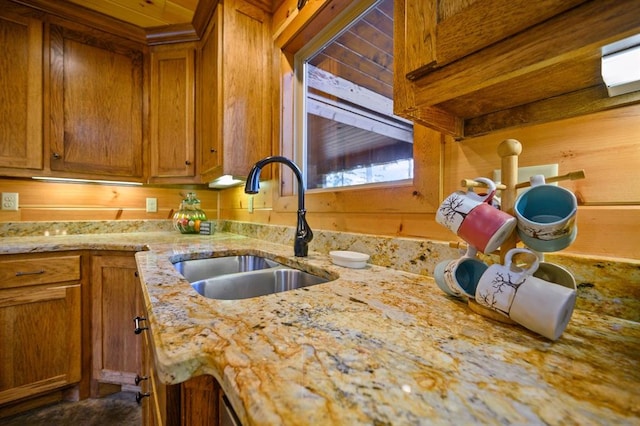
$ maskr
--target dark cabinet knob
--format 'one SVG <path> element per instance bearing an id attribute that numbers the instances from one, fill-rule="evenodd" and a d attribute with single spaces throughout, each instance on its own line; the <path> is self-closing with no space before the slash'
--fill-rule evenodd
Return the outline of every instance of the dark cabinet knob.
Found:
<path id="1" fill-rule="evenodd" d="M 141 376 L 137 374 L 134 380 L 136 386 L 138 386 L 142 380 L 148 380 L 148 377 L 146 376 Z"/>
<path id="2" fill-rule="evenodd" d="M 214 148 L 210 148 L 210 152 L 213 153 L 217 153 L 217 150 Z"/>
<path id="3" fill-rule="evenodd" d="M 55 152 L 53 152 L 52 155 L 53 159 L 57 159 L 55 160 L 61 159 L 61 155 L 59 153 Z"/>
<path id="4" fill-rule="evenodd" d="M 150 397 L 150 393 L 145 393 L 137 392 L 136 397 L 136 401 L 139 405 L 141 403 L 142 399 L 149 397 Z"/>
<path id="5" fill-rule="evenodd" d="M 190 160 L 186 160 L 185 163 L 185 165 L 189 166 L 190 164 L 191 166 L 191 161 Z"/>

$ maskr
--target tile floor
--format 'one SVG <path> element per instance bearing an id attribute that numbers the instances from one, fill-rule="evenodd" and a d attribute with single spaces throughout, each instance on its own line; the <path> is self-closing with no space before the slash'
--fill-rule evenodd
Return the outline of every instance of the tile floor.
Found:
<path id="1" fill-rule="evenodd" d="M 5 426 L 135 426 L 141 425 L 141 409 L 135 400 L 135 392 L 119 392 L 100 399 L 88 399 L 77 402 L 63 402 L 31 410 L 11 417 L 0 419 L 0 425 Z"/>

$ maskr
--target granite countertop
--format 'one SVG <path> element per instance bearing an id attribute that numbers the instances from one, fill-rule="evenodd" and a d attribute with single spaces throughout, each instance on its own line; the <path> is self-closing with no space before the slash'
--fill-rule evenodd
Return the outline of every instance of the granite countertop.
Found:
<path id="1" fill-rule="evenodd" d="M 292 247 L 230 234 L 207 236 L 181 236 L 174 233 L 143 233 L 82 236 L 4 238 L 0 253 L 16 253 L 81 249 L 135 251 L 160 379 L 166 383 L 178 383 L 206 373 L 216 377 L 244 424 L 559 424 L 640 424 L 640 323 L 577 309 L 562 337 L 555 343 L 515 325 L 503 324 L 473 313 L 464 302 L 443 295 L 431 277 L 370 265 L 363 269 L 348 269 L 333 265 L 325 254 L 311 252 L 308 258 L 294 258 Z M 291 266 L 340 277 L 325 284 L 252 299 L 225 302 L 199 296 L 170 264 L 178 260 L 239 253 L 262 255 Z"/>

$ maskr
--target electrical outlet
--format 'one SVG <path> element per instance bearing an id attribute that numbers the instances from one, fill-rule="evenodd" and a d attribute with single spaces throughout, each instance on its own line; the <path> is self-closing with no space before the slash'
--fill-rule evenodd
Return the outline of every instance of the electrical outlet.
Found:
<path id="1" fill-rule="evenodd" d="M 19 193 L 2 193 L 2 202 L 1 209 L 3 210 L 18 211 L 19 203 Z"/>
<path id="2" fill-rule="evenodd" d="M 156 213 L 158 210 L 157 202 L 157 198 L 146 198 L 146 212 L 149 213 Z"/>

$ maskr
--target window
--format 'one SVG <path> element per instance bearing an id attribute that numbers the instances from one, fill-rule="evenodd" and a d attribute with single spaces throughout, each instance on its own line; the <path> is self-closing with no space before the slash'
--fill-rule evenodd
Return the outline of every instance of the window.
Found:
<path id="1" fill-rule="evenodd" d="M 296 73 L 302 84 L 297 107 L 302 113 L 297 132 L 298 146 L 298 163 L 302 165 L 308 189 L 338 187 L 413 179 L 413 128 L 410 122 L 393 115 L 393 0 L 379 0 L 375 1 L 357 2 L 296 54 Z"/>

